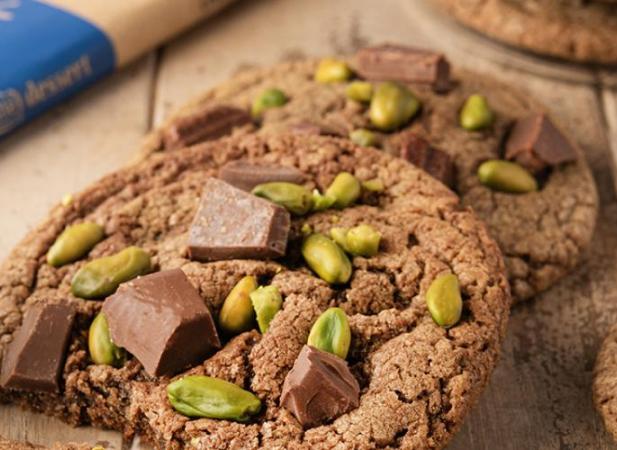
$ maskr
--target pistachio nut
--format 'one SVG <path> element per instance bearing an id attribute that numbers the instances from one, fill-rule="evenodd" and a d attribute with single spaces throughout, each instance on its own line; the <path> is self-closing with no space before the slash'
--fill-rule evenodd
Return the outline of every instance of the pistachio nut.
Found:
<path id="1" fill-rule="evenodd" d="M 385 82 L 379 84 L 372 97 L 369 110 L 369 116 L 372 124 L 380 130 L 387 131 L 396 129 L 409 122 L 414 115 L 420 110 L 420 102 L 406 87 L 392 82 Z"/>
<path id="2" fill-rule="evenodd" d="M 310 235 L 313 231 L 313 230 L 310 224 L 306 223 L 304 223 L 301 228 L 301 230 L 300 230 L 303 236 L 305 236 Z"/>
<path id="3" fill-rule="evenodd" d="M 352 71 L 344 61 L 331 58 L 324 58 L 319 63 L 314 76 L 315 81 L 322 83 L 334 83 L 347 81 L 352 75 Z"/>
<path id="4" fill-rule="evenodd" d="M 259 96 L 254 99 L 251 110 L 251 113 L 254 118 L 258 118 L 262 116 L 263 112 L 268 109 L 282 106 L 287 103 L 288 99 L 284 92 L 276 88 L 265 89 Z"/>
<path id="5" fill-rule="evenodd" d="M 494 190 L 512 193 L 524 193 L 538 191 L 538 183 L 531 173 L 517 163 L 503 160 L 488 160 L 481 164 L 478 169 L 478 178 L 481 183 Z"/>
<path id="6" fill-rule="evenodd" d="M 368 102 L 371 100 L 373 93 L 373 88 L 371 82 L 361 81 L 352 81 L 346 88 L 345 94 L 349 99 L 360 102 Z"/>
<path id="7" fill-rule="evenodd" d="M 85 255 L 99 242 L 104 238 L 104 229 L 99 225 L 92 222 L 84 222 L 67 227 L 58 237 L 47 253 L 47 263 L 55 267 L 58 267 L 77 260 Z"/>
<path id="8" fill-rule="evenodd" d="M 426 294 L 426 303 L 429 311 L 434 321 L 439 325 L 446 328 L 453 327 L 461 318 L 463 304 L 461 296 L 458 278 L 453 274 L 443 274 L 434 279 Z"/>
<path id="9" fill-rule="evenodd" d="M 352 272 L 352 267 L 351 263 L 341 247 L 332 240 L 322 234 L 314 233 L 304 239 L 301 249 L 303 257 L 311 269 L 321 278 L 325 281 L 331 284 L 344 284 L 350 279 Z"/>
<path id="10" fill-rule="evenodd" d="M 383 192 L 385 188 L 384 184 L 379 178 L 376 178 L 368 180 L 362 182 L 361 185 L 363 189 L 369 192 Z"/>
<path id="11" fill-rule="evenodd" d="M 336 307 L 332 307 L 323 312 L 313 325 L 310 331 L 307 344 L 320 350 L 331 353 L 343 359 L 347 357 L 351 339 L 351 332 L 347 317 L 344 311 L 340 308 Z"/>
<path id="12" fill-rule="evenodd" d="M 346 233 L 345 244 L 344 248 L 349 253 L 355 256 L 359 256 L 370 257 L 376 255 L 378 251 L 381 238 L 381 234 L 368 224 L 362 224 L 352 228 Z"/>
<path id="13" fill-rule="evenodd" d="M 245 276 L 234 286 L 225 299 L 219 314 L 218 321 L 220 328 L 228 334 L 237 334 L 252 329 L 255 318 L 255 312 L 250 299 L 250 293 L 256 290 L 258 286 L 255 276 Z"/>
<path id="14" fill-rule="evenodd" d="M 90 326 L 88 336 L 88 345 L 90 357 L 95 364 L 107 365 L 117 367 L 121 367 L 126 358 L 126 354 L 124 350 L 113 343 L 106 318 L 101 311 L 94 319 Z"/>
<path id="15" fill-rule="evenodd" d="M 460 111 L 459 118 L 460 126 L 466 130 L 471 131 L 476 131 L 488 127 L 493 123 L 494 115 L 485 97 L 479 94 L 475 94 L 468 97 L 464 103 Z"/>
<path id="16" fill-rule="evenodd" d="M 151 263 L 149 254 L 139 247 L 131 246 L 113 255 L 96 259 L 89 262 L 80 269 L 72 279 L 71 290 L 76 297 L 87 299 L 94 299 L 103 298 L 114 293 L 119 285 L 136 277 L 148 273 L 151 269 Z"/>
<path id="17" fill-rule="evenodd" d="M 283 300 L 277 286 L 269 285 L 271 286 L 261 286 L 250 294 L 250 298 L 257 317 L 257 321 L 261 334 L 267 333 L 270 323 L 281 308 Z"/>
<path id="18" fill-rule="evenodd" d="M 332 207 L 336 200 L 333 196 L 321 194 L 317 189 L 313 189 L 312 196 L 313 204 L 312 211 L 322 211 Z"/>
<path id="19" fill-rule="evenodd" d="M 338 209 L 342 209 L 351 205 L 361 196 L 361 185 L 359 180 L 351 174 L 347 172 L 340 172 L 335 178 L 324 194 L 335 199 L 333 206 Z"/>
<path id="20" fill-rule="evenodd" d="M 372 131 L 364 129 L 357 129 L 350 132 L 349 136 L 350 140 L 357 145 L 361 146 L 366 147 L 374 146 L 377 141 L 376 135 Z"/>
<path id="21" fill-rule="evenodd" d="M 303 215 L 309 212 L 313 205 L 313 196 L 309 190 L 303 186 L 294 183 L 286 182 L 270 182 L 256 185 L 251 192 L 258 197 L 264 198 L 285 208 L 292 213 L 299 216 Z"/>
<path id="22" fill-rule="evenodd" d="M 347 251 L 347 234 L 349 230 L 346 228 L 338 227 L 331 228 L 329 233 L 332 240 L 337 244 L 344 250 Z"/>
<path id="23" fill-rule="evenodd" d="M 64 194 L 61 200 L 61 203 L 64 207 L 68 207 L 74 200 L 74 198 L 72 194 L 68 193 L 66 194 Z"/>
<path id="24" fill-rule="evenodd" d="M 207 418 L 233 420 L 241 422 L 245 422 L 261 410 L 261 401 L 253 394 L 232 383 L 219 379 L 206 376 L 193 375 L 181 378 L 170 383 L 167 387 L 168 400 L 176 411 L 188 417 L 203 417 Z"/>

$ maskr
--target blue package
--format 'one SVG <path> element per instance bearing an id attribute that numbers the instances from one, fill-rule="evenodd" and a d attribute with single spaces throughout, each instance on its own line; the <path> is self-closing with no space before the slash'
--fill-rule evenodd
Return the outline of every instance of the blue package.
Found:
<path id="1" fill-rule="evenodd" d="M 99 28 L 70 12 L 33 0 L 0 0 L 0 137 L 7 134 L 23 123 L 30 120 L 52 106 L 66 99 L 114 70 L 116 58 L 111 40 Z"/>

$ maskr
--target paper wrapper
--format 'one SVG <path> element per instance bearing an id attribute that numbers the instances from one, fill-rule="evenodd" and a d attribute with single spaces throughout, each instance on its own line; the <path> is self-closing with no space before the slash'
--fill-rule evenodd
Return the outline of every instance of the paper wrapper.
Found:
<path id="1" fill-rule="evenodd" d="M 119 1 L 97 0 L 0 0 L 0 51 L 0 137 L 48 109 L 165 41 L 199 21 L 214 14 L 235 0 L 135 0 Z"/>

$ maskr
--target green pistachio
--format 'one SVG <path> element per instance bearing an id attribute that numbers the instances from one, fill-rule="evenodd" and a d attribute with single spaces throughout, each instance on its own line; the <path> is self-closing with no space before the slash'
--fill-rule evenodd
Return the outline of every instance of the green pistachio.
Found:
<path id="1" fill-rule="evenodd" d="M 55 267 L 58 267 L 75 261 L 86 255 L 94 246 L 104 238 L 104 230 L 100 225 L 90 222 L 85 222 L 67 227 L 58 237 L 47 253 L 47 263 Z"/>
<path id="2" fill-rule="evenodd" d="M 381 234 L 368 224 L 362 224 L 352 228 L 346 233 L 345 246 L 346 251 L 355 256 L 359 256 L 370 257 L 376 255 L 378 251 L 381 237 Z"/>
<path id="3" fill-rule="evenodd" d="M 149 254 L 140 248 L 131 246 L 113 255 L 96 259 L 89 262 L 78 271 L 73 278 L 71 286 L 72 293 L 77 297 L 88 299 L 96 299 L 103 298 L 114 293 L 119 285 L 136 277 L 148 273 L 151 269 L 151 263 Z"/>
<path id="4" fill-rule="evenodd" d="M 270 182 L 257 185 L 253 188 L 252 193 L 257 196 L 264 198 L 285 208 L 292 213 L 299 216 L 303 215 L 309 212 L 313 206 L 313 196 L 309 190 L 303 186 L 294 183 L 286 182 Z"/>
<path id="5" fill-rule="evenodd" d="M 361 185 L 359 180 L 351 174 L 347 172 L 341 172 L 336 177 L 326 191 L 325 195 L 335 199 L 333 206 L 338 209 L 342 209 L 347 207 L 357 201 L 361 194 Z"/>
<path id="6" fill-rule="evenodd" d="M 368 102 L 371 100 L 373 93 L 373 88 L 371 82 L 361 81 L 355 81 L 350 83 L 347 87 L 345 92 L 347 97 L 352 100 L 360 102 Z"/>
<path id="7" fill-rule="evenodd" d="M 366 147 L 374 146 L 377 142 L 376 134 L 369 130 L 363 129 L 356 129 L 351 132 L 349 136 L 350 140 L 357 145 Z"/>
<path id="8" fill-rule="evenodd" d="M 469 131 L 476 131 L 490 126 L 494 120 L 494 115 L 490 108 L 486 99 L 483 95 L 475 94 L 468 97 L 460 111 L 459 119 L 461 127 Z"/>
<path id="9" fill-rule="evenodd" d="M 363 189 L 369 192 L 383 192 L 385 188 L 384 183 L 379 179 L 377 178 L 369 180 L 365 181 L 364 180 L 361 184 Z"/>
<path id="10" fill-rule="evenodd" d="M 258 326 L 262 334 L 266 333 L 269 327 L 270 323 L 281 308 L 283 300 L 277 286 L 269 285 L 271 286 L 261 286 L 250 294 L 250 298 L 257 317 Z"/>
<path id="11" fill-rule="evenodd" d="M 372 124 L 380 130 L 389 131 L 396 129 L 408 123 L 412 118 L 420 109 L 420 102 L 406 87 L 392 82 L 386 82 L 379 84 L 371 100 L 369 112 L 369 116 Z"/>
<path id="12" fill-rule="evenodd" d="M 480 182 L 493 190 L 511 193 L 526 193 L 538 190 L 538 183 L 531 173 L 518 164 L 513 162 L 501 160 L 490 160 L 482 163 L 478 169 L 478 177 Z"/>
<path id="13" fill-rule="evenodd" d="M 322 83 L 334 83 L 347 81 L 353 75 L 350 69 L 344 61 L 338 60 L 331 58 L 325 58 L 320 61 L 314 76 L 315 81 Z"/>
<path id="14" fill-rule="evenodd" d="M 232 383 L 219 379 L 206 376 L 193 375 L 181 378 L 169 384 L 167 388 L 168 400 L 176 411 L 188 417 L 202 417 L 214 419 L 223 419 L 244 422 L 248 421 L 250 417 L 258 414 L 261 408 L 261 401 L 253 394 Z"/>
<path id="15" fill-rule="evenodd" d="M 312 193 L 313 204 L 312 211 L 322 211 L 331 208 L 334 204 L 336 200 L 333 196 L 321 194 L 317 189 L 314 189 Z"/>
<path id="16" fill-rule="evenodd" d="M 316 233 L 305 238 L 302 245 L 302 254 L 309 267 L 321 278 L 325 281 L 331 284 L 342 284 L 347 283 L 351 276 L 352 272 L 352 265 L 342 249 L 332 240 L 322 234 Z"/>
<path id="17" fill-rule="evenodd" d="M 258 285 L 255 276 L 245 276 L 234 286 L 227 296 L 220 310 L 218 321 L 220 328 L 228 334 L 238 334 L 244 331 L 250 330 L 253 326 L 255 319 L 255 312 L 250 299 L 250 294 L 257 289 Z"/>
<path id="18" fill-rule="evenodd" d="M 347 251 L 347 234 L 349 230 L 346 228 L 338 227 L 331 228 L 329 233 L 332 240 L 340 246 L 343 250 Z"/>
<path id="19" fill-rule="evenodd" d="M 435 279 L 431 284 L 426 294 L 426 303 L 429 311 L 433 319 L 437 324 L 446 328 L 452 327 L 460 320 L 463 306 L 458 279 L 454 274 L 442 274 Z"/>
<path id="20" fill-rule="evenodd" d="M 287 103 L 288 99 L 284 92 L 275 88 L 271 88 L 265 90 L 258 96 L 253 101 L 251 112 L 254 118 L 260 118 L 265 110 L 282 106 Z"/>
<path id="21" fill-rule="evenodd" d="M 323 312 L 312 327 L 308 339 L 307 344 L 320 350 L 331 353 L 343 359 L 347 357 L 351 339 L 351 332 L 347 317 L 344 311 L 340 308 L 336 307 L 332 307 Z"/>
<path id="22" fill-rule="evenodd" d="M 103 313 L 99 313 L 90 325 L 88 336 L 88 346 L 91 359 L 95 364 L 106 365 L 117 367 L 121 367 L 126 358 L 126 354 L 124 350 L 118 347 L 113 343 L 106 318 Z"/>

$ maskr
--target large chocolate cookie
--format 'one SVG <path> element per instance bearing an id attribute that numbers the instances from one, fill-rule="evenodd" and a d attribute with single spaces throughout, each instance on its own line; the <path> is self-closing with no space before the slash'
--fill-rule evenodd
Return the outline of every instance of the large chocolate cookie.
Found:
<path id="1" fill-rule="evenodd" d="M 19 333 L 21 320 L 36 305 L 71 304 L 76 313 L 60 380 L 61 393 L 26 392 L 18 389 L 0 389 L 0 401 L 18 403 L 75 424 L 91 424 L 121 430 L 128 436 L 138 432 L 159 449 L 200 448 L 265 448 L 442 448 L 461 424 L 496 363 L 509 312 L 510 298 L 501 253 L 481 222 L 447 188 L 422 171 L 381 151 L 358 147 L 345 140 L 330 137 L 291 135 L 255 136 L 247 134 L 153 156 L 137 165 L 110 175 L 78 195 L 68 206 L 57 206 L 46 221 L 29 234 L 11 254 L 0 270 L 0 340 L 2 347 L 12 348 L 10 343 Z M 155 272 L 181 267 L 215 318 L 233 286 L 245 275 L 255 275 L 261 284 L 277 286 L 284 301 L 265 333 L 252 329 L 227 340 L 221 333 L 223 348 L 174 378 L 150 375 L 133 355 L 117 368 L 91 362 L 86 333 L 102 302 L 77 298 L 71 292 L 71 280 L 87 261 L 115 253 L 129 246 L 139 246 L 151 255 Z M 296 168 L 305 176 L 305 186 L 322 190 L 343 170 L 362 180 L 378 180 L 379 192 L 365 192 L 357 203 L 342 209 L 328 209 L 292 219 L 286 256 L 275 260 L 231 260 L 207 262 L 190 261 L 187 251 L 188 234 L 206 181 L 228 162 L 237 160 Z M 334 305 L 346 311 L 351 329 L 351 346 L 346 360 L 360 388 L 359 404 L 335 418 L 304 429 L 291 412 L 279 405 L 284 381 L 302 349 L 315 318 Z M 173 410 L 165 392 L 170 381 L 189 375 L 206 375 L 229 381 L 257 395 L 262 401 L 261 412 L 246 422 L 202 418 L 193 420 Z M 331 286 L 313 274 L 298 253 L 307 228 L 326 234 L 332 226 L 349 227 L 359 224 L 369 224 L 383 235 L 377 255 L 353 258 L 350 282 Z M 102 224 L 105 236 L 84 259 L 55 268 L 46 263 L 46 252 L 66 226 L 84 220 Z M 427 309 L 426 294 L 437 275 L 453 274 L 458 278 L 464 307 L 459 322 L 450 328 L 437 325 Z M 129 343 L 158 340 L 156 325 L 146 329 L 133 329 Z M 113 318 L 126 327 L 143 323 L 147 316 Z M 202 217 L 196 224 L 229 223 L 234 218 L 213 216 Z M 113 297 L 129 302 L 134 283 L 123 288 Z M 151 289 L 132 299 L 141 303 L 158 294 Z M 172 292 L 164 283 L 161 292 Z"/>
<path id="2" fill-rule="evenodd" d="M 609 332 L 605 338 L 597 357 L 594 370 L 593 389 L 593 396 L 595 407 L 602 417 L 606 428 L 613 436 L 617 441 L 617 326 L 614 326 Z"/>
<path id="3" fill-rule="evenodd" d="M 445 93 L 435 93 L 430 85 L 419 83 L 408 83 L 422 103 L 421 111 L 402 132 L 378 134 L 386 150 L 396 148 L 396 140 L 408 131 L 429 141 L 431 145 L 447 153 L 453 160 L 456 171 L 453 186 L 465 205 L 471 206 L 484 221 L 503 252 L 515 301 L 528 299 L 552 285 L 574 267 L 592 235 L 597 211 L 597 197 L 592 175 L 580 150 L 576 149 L 575 162 L 555 166 L 548 174 L 544 173 L 540 191 L 519 195 L 492 191 L 480 183 L 477 175 L 478 167 L 483 161 L 501 156 L 505 140 L 514 120 L 542 110 L 532 99 L 485 76 L 463 71 L 454 71 L 452 88 Z M 169 142 L 181 126 L 211 105 L 232 104 L 246 111 L 257 96 L 266 88 L 278 87 L 290 98 L 284 106 L 267 110 L 260 124 L 262 133 L 278 132 L 288 129 L 309 133 L 315 126 L 323 132 L 347 136 L 355 129 L 371 127 L 367 106 L 347 98 L 345 92 L 349 83 L 319 83 L 314 80 L 317 61 L 305 61 L 283 64 L 270 68 L 247 71 L 233 78 L 184 107 L 165 125 L 148 138 L 145 151 L 149 153 L 174 147 Z M 475 93 L 484 93 L 495 116 L 494 125 L 482 131 L 465 131 L 458 123 L 459 110 L 467 97 Z M 444 175 L 439 159 L 424 158 L 430 168 Z"/>
<path id="4" fill-rule="evenodd" d="M 613 64 L 617 63 L 617 42 L 615 38 L 617 31 L 617 3 L 611 0 L 435 0 L 459 21 L 479 32 L 506 43 L 538 53 L 574 61 Z"/>

